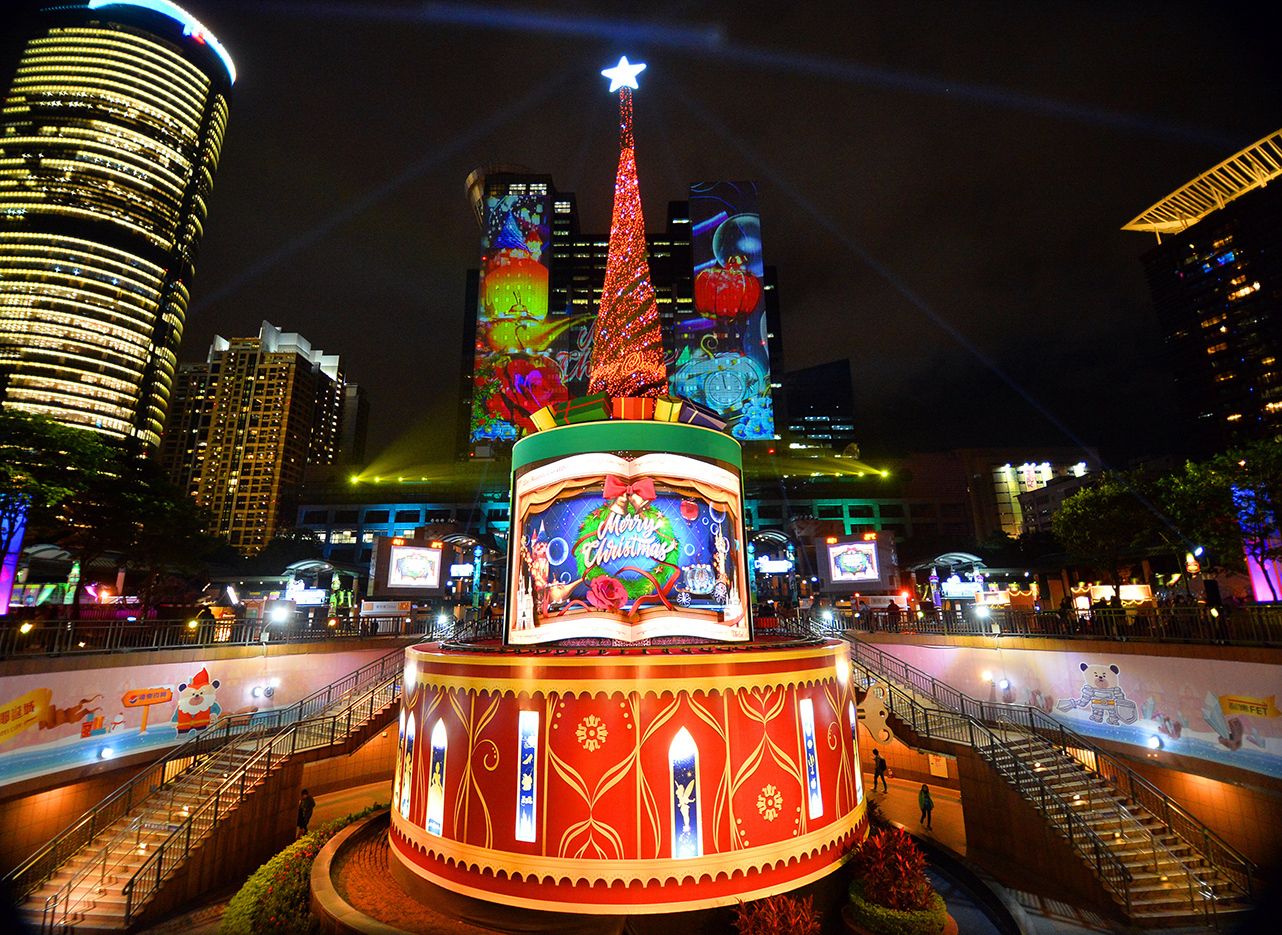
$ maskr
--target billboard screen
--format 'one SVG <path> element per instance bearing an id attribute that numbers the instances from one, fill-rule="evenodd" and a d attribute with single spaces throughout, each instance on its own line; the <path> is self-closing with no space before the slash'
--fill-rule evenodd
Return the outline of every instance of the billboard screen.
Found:
<path id="1" fill-rule="evenodd" d="M 570 398 L 553 355 L 552 346 L 563 325 L 549 318 L 549 272 L 547 255 L 551 237 L 551 196 L 545 183 L 511 184 L 507 194 L 485 196 L 481 267 L 479 277 L 470 441 L 514 441 L 532 427 L 528 416 L 548 403 Z"/>
<path id="2" fill-rule="evenodd" d="M 442 549 L 416 546 L 397 546 L 393 545 L 390 552 L 386 587 L 391 588 L 435 589 L 441 585 Z"/>
<path id="3" fill-rule="evenodd" d="M 567 456 L 518 471 L 514 486 L 509 574 L 508 641 L 517 645 L 578 638 L 601 638 L 631 642 L 658 637 L 680 636 L 742 642 L 749 638 L 739 475 L 719 464 L 688 456 L 653 451 L 630 459 L 611 453 L 594 452 Z"/>
<path id="4" fill-rule="evenodd" d="M 739 440 L 772 439 L 774 434 L 759 207 L 755 182 L 697 183 L 691 186 L 689 202 L 693 266 L 693 313 L 677 317 L 674 334 L 675 361 L 669 366 L 671 392 L 715 411 L 727 421 L 730 433 Z"/>
<path id="5" fill-rule="evenodd" d="M 873 541 L 855 541 L 828 545 L 828 573 L 829 581 L 834 584 L 853 584 L 877 582 L 881 579 L 877 551 L 877 543 Z"/>

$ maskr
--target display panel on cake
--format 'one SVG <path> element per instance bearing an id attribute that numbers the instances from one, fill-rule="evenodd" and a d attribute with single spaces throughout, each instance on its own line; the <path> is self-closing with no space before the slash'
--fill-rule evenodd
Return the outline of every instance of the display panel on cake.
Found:
<path id="1" fill-rule="evenodd" d="M 656 637 L 681 636 L 743 642 L 749 637 L 742 542 L 742 508 L 738 475 L 719 464 L 684 455 L 653 451 L 630 458 L 604 451 L 573 455 L 517 472 L 514 495 L 513 559 L 510 563 L 512 603 L 508 621 L 508 642 L 519 644 L 594 637 L 630 642 Z"/>

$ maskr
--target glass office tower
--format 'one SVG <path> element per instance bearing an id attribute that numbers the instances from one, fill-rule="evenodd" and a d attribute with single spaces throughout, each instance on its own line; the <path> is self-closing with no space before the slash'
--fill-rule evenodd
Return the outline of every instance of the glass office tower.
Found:
<path id="1" fill-rule="evenodd" d="M 158 445 L 171 390 L 197 252 L 228 115 L 228 95 L 236 73 L 227 52 L 203 26 L 171 2 L 86 2 L 50 6 L 33 19 L 0 115 L 0 403 L 152 449 Z"/>

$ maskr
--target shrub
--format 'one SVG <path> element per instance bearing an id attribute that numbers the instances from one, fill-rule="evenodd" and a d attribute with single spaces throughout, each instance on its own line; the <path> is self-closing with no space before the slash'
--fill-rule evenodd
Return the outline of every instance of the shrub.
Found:
<path id="1" fill-rule="evenodd" d="M 855 879 L 849 890 L 850 902 L 845 912 L 851 921 L 870 932 L 880 935 L 940 935 L 947 921 L 947 913 L 944 900 L 939 894 L 932 891 L 926 908 L 912 910 L 897 910 L 878 905 L 865 898 L 863 881 Z"/>
<path id="2" fill-rule="evenodd" d="M 740 935 L 820 935 L 819 913 L 814 909 L 812 896 L 800 897 L 782 894 L 746 903 L 740 901 L 735 910 L 735 927 Z"/>
<path id="3" fill-rule="evenodd" d="M 891 823 L 882 810 L 878 801 L 869 796 L 865 799 L 866 811 L 870 829 L 873 833 L 879 833 L 892 827 Z"/>
<path id="4" fill-rule="evenodd" d="M 863 897 L 877 905 L 896 910 L 921 910 L 930 905 L 934 890 L 925 874 L 925 857 L 908 833 L 898 828 L 891 828 L 878 834 L 869 835 L 854 852 L 851 863 L 855 876 L 861 880 Z"/>
<path id="5" fill-rule="evenodd" d="M 254 935 L 263 931 L 279 932 L 288 935 L 308 935 L 316 930 L 310 910 L 310 873 L 315 857 L 327 842 L 344 827 L 388 806 L 376 804 L 358 812 L 322 825 L 286 847 L 255 871 L 230 901 L 220 923 L 219 935 Z"/>

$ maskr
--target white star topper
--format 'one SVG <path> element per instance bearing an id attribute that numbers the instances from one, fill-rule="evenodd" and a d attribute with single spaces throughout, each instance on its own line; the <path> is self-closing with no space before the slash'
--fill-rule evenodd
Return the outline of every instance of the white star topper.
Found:
<path id="1" fill-rule="evenodd" d="M 611 83 L 609 90 L 612 93 L 624 87 L 638 89 L 637 75 L 647 67 L 645 63 L 639 63 L 633 64 L 629 62 L 626 56 L 622 56 L 615 67 L 601 70 L 602 75 L 610 79 Z"/>

